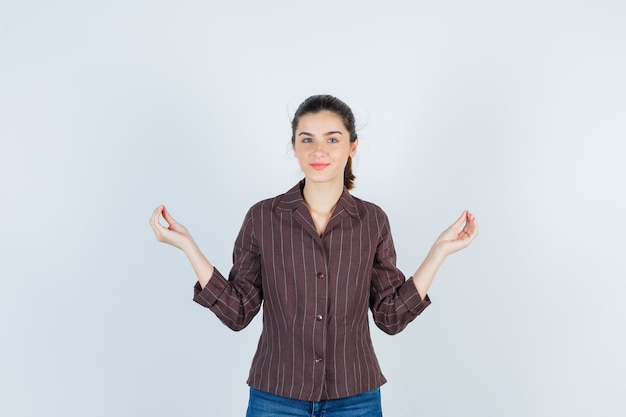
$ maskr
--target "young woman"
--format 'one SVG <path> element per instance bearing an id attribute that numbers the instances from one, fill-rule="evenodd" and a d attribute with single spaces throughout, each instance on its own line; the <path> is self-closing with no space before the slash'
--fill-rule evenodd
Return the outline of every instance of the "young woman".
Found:
<path id="1" fill-rule="evenodd" d="M 294 152 L 305 178 L 284 194 L 257 203 L 248 211 L 236 240 L 233 256 L 234 263 L 227 280 L 202 254 L 187 229 L 177 222 L 163 206 L 157 207 L 149 221 L 158 240 L 180 248 L 188 258 L 197 276 L 194 300 L 213 311 L 224 324 L 234 330 L 242 330 L 263 306 L 263 328 L 248 379 L 250 395 L 247 417 L 292 416 L 382 416 L 379 387 L 386 382 L 374 353 L 369 332 L 368 309 L 372 311 L 375 324 L 389 334 L 399 333 L 431 303 L 427 294 L 436 272 L 448 255 L 468 246 L 478 233 L 477 222 L 473 215 L 466 211 L 438 237 L 416 272 L 408 280 L 396 266 L 396 257 L 387 217 L 380 207 L 350 195 L 354 180 L 350 164 L 358 145 L 354 116 L 346 104 L 331 95 L 310 96 L 298 107 L 292 122 L 292 143 Z M 161 225 L 161 216 L 168 225 Z"/>

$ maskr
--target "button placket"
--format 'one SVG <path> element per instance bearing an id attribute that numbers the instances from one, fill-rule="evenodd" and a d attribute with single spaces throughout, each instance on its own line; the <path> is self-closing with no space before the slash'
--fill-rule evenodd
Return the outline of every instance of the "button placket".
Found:
<path id="1" fill-rule="evenodd" d="M 327 261 L 327 256 L 322 246 L 321 257 L 325 262 L 315 263 L 316 268 L 312 271 L 315 277 L 308 283 L 315 288 L 315 305 L 311 313 L 312 324 L 315 329 L 315 340 L 312 365 L 314 369 L 315 379 L 319 378 L 322 384 L 326 376 L 326 367 L 324 363 L 324 358 L 326 354 L 327 333 L 327 327 L 325 323 L 325 312 L 328 308 L 329 298 L 329 279 L 327 275 L 328 262 Z"/>

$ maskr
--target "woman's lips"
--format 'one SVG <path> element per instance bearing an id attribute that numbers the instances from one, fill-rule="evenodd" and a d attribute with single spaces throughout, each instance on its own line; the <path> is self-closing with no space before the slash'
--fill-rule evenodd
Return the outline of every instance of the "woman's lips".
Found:
<path id="1" fill-rule="evenodd" d="M 322 170 L 328 166 L 330 164 L 322 163 L 312 163 L 314 164 L 309 164 L 314 168 L 312 169 L 318 170 Z"/>

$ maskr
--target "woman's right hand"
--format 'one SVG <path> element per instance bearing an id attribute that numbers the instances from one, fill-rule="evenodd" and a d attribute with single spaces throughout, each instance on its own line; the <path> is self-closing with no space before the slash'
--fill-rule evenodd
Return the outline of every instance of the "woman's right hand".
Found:
<path id="1" fill-rule="evenodd" d="M 158 241 L 172 245 L 184 251 L 192 245 L 194 244 L 193 238 L 185 227 L 174 219 L 167 210 L 164 205 L 160 205 L 154 211 L 150 219 L 150 224 Z M 160 221 L 161 216 L 167 224 L 167 226 L 162 225 Z"/>

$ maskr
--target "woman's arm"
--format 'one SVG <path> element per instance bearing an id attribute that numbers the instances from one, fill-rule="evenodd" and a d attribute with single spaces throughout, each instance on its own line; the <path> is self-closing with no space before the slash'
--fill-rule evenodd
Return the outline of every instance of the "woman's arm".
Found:
<path id="1" fill-rule="evenodd" d="M 439 268 L 449 255 L 467 247 L 478 234 L 478 227 L 476 219 L 472 214 L 465 210 L 459 218 L 438 237 L 424 260 L 413 275 L 413 281 L 419 293 L 425 297 Z"/>
<path id="2" fill-rule="evenodd" d="M 198 282 L 194 287 L 194 301 L 213 311 L 220 320 L 231 329 L 238 331 L 246 327 L 259 311 L 262 301 L 262 294 L 260 268 L 260 255 L 252 237 L 250 212 L 247 217 L 237 239 L 233 256 L 234 264 L 228 280 L 209 262 L 199 249 L 187 229 L 175 220 L 163 206 L 159 206 L 154 212 L 150 220 L 150 224 L 158 241 L 172 245 L 182 250 L 190 262 L 198 278 Z M 164 227 L 160 222 L 161 215 L 168 225 Z"/>
<path id="3" fill-rule="evenodd" d="M 213 274 L 214 268 L 201 251 L 186 228 L 174 219 L 163 205 L 159 205 L 153 213 L 150 219 L 150 224 L 158 241 L 169 244 L 180 249 L 184 252 L 197 276 L 199 284 L 203 288 L 207 285 Z M 165 220 L 167 226 L 162 225 L 160 221 L 161 216 Z"/>
<path id="4" fill-rule="evenodd" d="M 439 268 L 448 255 L 465 247 L 476 237 L 478 231 L 476 221 L 473 215 L 465 210 L 459 219 L 439 236 L 424 260 L 411 279 L 405 281 L 404 275 L 396 267 L 395 251 L 386 215 L 382 220 L 383 227 L 374 262 L 372 283 L 370 291 L 370 305 L 375 323 L 380 329 L 389 334 L 395 334 L 401 331 L 431 303 L 427 294 L 431 284 Z"/>

